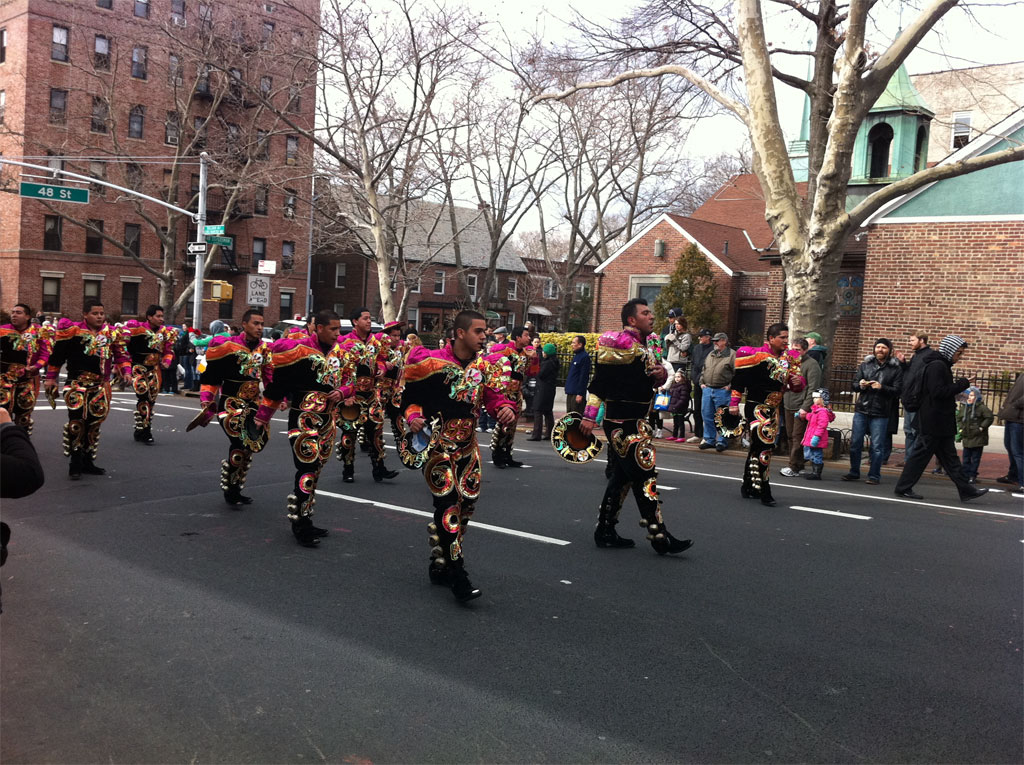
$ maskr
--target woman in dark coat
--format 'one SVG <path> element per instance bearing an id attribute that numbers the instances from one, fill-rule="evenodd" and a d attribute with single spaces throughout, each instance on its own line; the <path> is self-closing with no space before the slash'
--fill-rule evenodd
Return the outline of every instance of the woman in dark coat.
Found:
<path id="1" fill-rule="evenodd" d="M 537 386 L 533 404 L 534 412 L 533 431 L 529 441 L 538 441 L 548 439 L 554 422 L 553 410 L 559 367 L 557 356 L 557 347 L 552 343 L 548 343 L 543 346 L 543 358 L 537 378 Z M 542 433 L 542 419 L 543 421 L 543 436 Z"/>

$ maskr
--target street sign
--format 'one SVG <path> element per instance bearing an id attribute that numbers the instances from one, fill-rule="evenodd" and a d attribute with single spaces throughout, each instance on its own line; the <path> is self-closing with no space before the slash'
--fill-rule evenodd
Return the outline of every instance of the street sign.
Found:
<path id="1" fill-rule="evenodd" d="M 276 274 L 276 261 L 270 260 L 259 260 L 257 269 L 259 274 L 270 275 Z"/>
<path id="2" fill-rule="evenodd" d="M 268 277 L 259 275 L 250 275 L 248 278 L 248 287 L 247 304 L 255 306 L 270 306 L 270 301 L 271 280 Z"/>
<path id="3" fill-rule="evenodd" d="M 89 189 L 85 188 L 66 187 L 56 185 L 21 182 L 19 192 L 20 197 L 43 199 L 50 201 L 64 201 L 85 204 L 89 204 Z"/>
<path id="4" fill-rule="evenodd" d="M 207 236 L 206 241 L 209 245 L 219 245 L 225 247 L 233 247 L 234 242 L 233 238 L 224 236 Z"/>
<path id="5" fill-rule="evenodd" d="M 225 232 L 225 225 L 204 225 L 204 235 L 208 236 L 213 235 L 223 235 Z"/>
<path id="6" fill-rule="evenodd" d="M 189 254 L 207 254 L 207 244 L 204 242 L 189 242 L 187 246 L 187 250 Z"/>

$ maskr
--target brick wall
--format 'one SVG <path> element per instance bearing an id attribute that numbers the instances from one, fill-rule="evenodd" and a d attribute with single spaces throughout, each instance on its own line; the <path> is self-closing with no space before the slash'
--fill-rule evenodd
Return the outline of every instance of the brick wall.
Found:
<path id="1" fill-rule="evenodd" d="M 963 363 L 964 368 L 991 371 L 1020 369 L 1024 361 L 1024 262 L 1020 243 L 1024 240 L 1024 221 L 884 224 L 870 227 L 861 325 L 862 351 L 872 339 L 882 336 L 891 337 L 901 348 L 910 332 L 921 328 L 929 333 L 935 346 L 944 334 L 958 334 L 971 344 Z"/>

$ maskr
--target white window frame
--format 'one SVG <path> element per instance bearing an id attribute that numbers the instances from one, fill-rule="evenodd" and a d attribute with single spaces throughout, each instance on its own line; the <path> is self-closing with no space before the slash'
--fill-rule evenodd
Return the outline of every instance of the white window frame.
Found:
<path id="1" fill-rule="evenodd" d="M 577 296 L 581 298 L 590 297 L 592 296 L 592 288 L 590 283 L 586 282 L 577 282 L 575 285 L 575 291 Z"/>
<path id="2" fill-rule="evenodd" d="M 347 273 L 347 264 L 343 262 L 336 263 L 335 274 L 334 287 L 338 289 L 342 289 L 346 287 L 345 280 Z"/>
<path id="3" fill-rule="evenodd" d="M 477 297 L 478 275 L 474 273 L 466 275 L 466 281 L 468 296 L 475 301 Z"/>
<path id="4" fill-rule="evenodd" d="M 972 120 L 972 111 L 952 112 L 951 140 L 950 147 L 952 151 L 961 148 L 955 143 L 959 136 L 966 136 L 965 144 L 970 141 Z M 958 130 L 962 125 L 966 130 Z"/>
<path id="5" fill-rule="evenodd" d="M 436 270 L 434 274 L 434 281 L 433 294 L 437 295 L 441 295 L 445 294 L 445 290 L 446 272 L 442 270 Z M 440 277 L 440 290 L 438 290 L 438 277 Z"/>
<path id="6" fill-rule="evenodd" d="M 518 300 L 518 277 L 512 276 L 508 278 L 507 300 Z"/>
<path id="7" fill-rule="evenodd" d="M 552 277 L 548 277 L 543 288 L 543 297 L 546 299 L 558 299 L 560 292 L 559 286 L 556 280 Z"/>
<path id="8" fill-rule="evenodd" d="M 409 292 L 415 294 L 421 294 L 421 288 L 422 274 L 416 278 L 416 279 L 414 284 L 409 288 Z"/>

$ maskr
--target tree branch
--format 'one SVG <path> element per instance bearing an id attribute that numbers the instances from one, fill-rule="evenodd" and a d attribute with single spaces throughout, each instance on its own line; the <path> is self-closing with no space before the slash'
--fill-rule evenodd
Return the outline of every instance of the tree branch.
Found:
<path id="1" fill-rule="evenodd" d="M 546 93 L 535 96 L 528 101 L 528 107 L 546 100 L 562 100 L 579 91 L 584 90 L 614 87 L 624 82 L 636 79 L 661 77 L 667 75 L 679 75 L 706 93 L 717 102 L 737 115 L 747 125 L 749 115 L 747 107 L 728 96 L 711 82 L 686 67 L 675 65 L 667 65 L 649 69 L 641 69 L 625 72 L 606 80 L 593 81 L 578 84 L 558 93 Z"/>
<path id="2" fill-rule="evenodd" d="M 932 0 L 910 24 L 903 30 L 889 47 L 875 62 L 864 78 L 863 85 L 868 96 L 868 108 L 882 92 L 893 75 L 910 53 L 914 50 L 924 37 L 946 13 L 958 4 L 958 0 Z"/>

